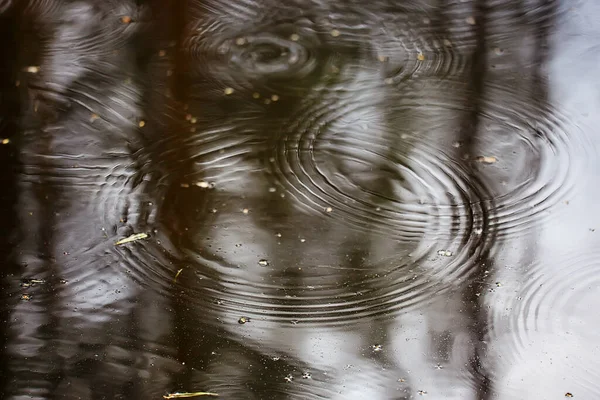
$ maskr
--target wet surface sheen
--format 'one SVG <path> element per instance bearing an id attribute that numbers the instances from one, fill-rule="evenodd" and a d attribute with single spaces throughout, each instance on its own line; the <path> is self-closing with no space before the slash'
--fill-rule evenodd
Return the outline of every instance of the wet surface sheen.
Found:
<path id="1" fill-rule="evenodd" d="M 249 0 L 128 1 L 0 0 L 0 182 L 2 294 L 2 399 L 158 399 L 170 393 L 207 391 L 226 399 L 526 399 L 595 398 L 600 396 L 600 321 L 595 304 L 600 301 L 600 217 L 597 212 L 600 130 L 598 117 L 600 9 L 592 0 L 455 1 Z"/>

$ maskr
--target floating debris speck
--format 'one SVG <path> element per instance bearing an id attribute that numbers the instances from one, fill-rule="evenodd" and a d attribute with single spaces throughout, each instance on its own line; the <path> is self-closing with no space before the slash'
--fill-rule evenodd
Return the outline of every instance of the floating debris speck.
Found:
<path id="1" fill-rule="evenodd" d="M 338 37 L 340 35 L 340 31 L 336 29 L 334 29 L 329 33 L 334 37 Z"/>
<path id="2" fill-rule="evenodd" d="M 139 240 L 149 238 L 148 234 L 144 233 L 136 233 L 138 234 L 133 234 L 126 238 L 122 239 L 115 243 L 115 245 L 121 245 Z"/>
<path id="3" fill-rule="evenodd" d="M 269 264 L 268 260 L 264 259 L 262 259 L 258 261 L 258 264 L 262 266 L 268 266 Z"/>
<path id="4" fill-rule="evenodd" d="M 466 18 L 466 22 L 470 25 L 475 25 L 476 23 L 476 21 L 474 17 L 472 16 L 470 16 Z"/>
<path id="5" fill-rule="evenodd" d="M 227 88 L 224 90 L 224 94 L 226 95 L 230 95 L 234 93 L 234 89 L 232 88 Z"/>
<path id="6" fill-rule="evenodd" d="M 22 294 L 21 296 L 21 300 L 28 301 L 30 301 L 32 297 L 30 296 L 32 295 L 26 294 Z"/>
<path id="7" fill-rule="evenodd" d="M 294 33 L 294 35 L 293 33 L 290 37 L 290 40 L 294 41 L 298 41 L 300 37 L 299 36 L 299 35 Z"/>
<path id="8" fill-rule="evenodd" d="M 10 139 L 6 138 L 2 139 L 1 143 L 4 145 L 5 145 L 10 143 Z"/>
<path id="9" fill-rule="evenodd" d="M 308 372 L 304 372 L 302 376 L 303 379 L 310 379 L 312 377 L 310 372 L 306 371 Z"/>
<path id="10" fill-rule="evenodd" d="M 566 394 L 565 392 L 565 397 L 569 398 L 573 398 L 574 396 L 572 393 L 568 392 Z"/>
<path id="11" fill-rule="evenodd" d="M 328 213 L 331 213 L 333 211 L 332 207 L 326 207 L 325 211 Z"/>
<path id="12" fill-rule="evenodd" d="M 238 321 L 239 324 L 244 324 L 248 322 L 250 322 L 250 318 L 248 317 L 240 317 Z"/>
<path id="13" fill-rule="evenodd" d="M 449 257 L 453 255 L 452 251 L 448 250 L 440 250 L 436 253 L 441 256 Z"/>
<path id="14" fill-rule="evenodd" d="M 40 71 L 40 67 L 38 66 L 29 66 L 26 68 L 26 72 L 34 74 L 36 74 Z"/>
<path id="15" fill-rule="evenodd" d="M 492 164 L 497 162 L 497 158 L 493 156 L 478 156 L 480 157 L 476 157 L 475 161 L 478 162 L 488 164 Z"/>
<path id="16" fill-rule="evenodd" d="M 383 350 L 382 345 L 378 344 L 374 344 L 376 345 L 372 345 L 371 347 L 374 353 L 375 352 L 379 352 Z"/>
<path id="17" fill-rule="evenodd" d="M 420 391 L 419 389 L 418 394 L 422 396 L 427 395 L 427 391 L 421 390 Z"/>
<path id="18" fill-rule="evenodd" d="M 195 185 L 201 188 L 210 188 L 210 183 L 205 181 L 198 181 L 200 182 L 196 182 Z"/>
<path id="19" fill-rule="evenodd" d="M 424 61 L 425 59 L 425 57 L 423 53 L 419 53 L 417 56 L 417 59 L 420 61 Z"/>
<path id="20" fill-rule="evenodd" d="M 163 396 L 164 399 L 168 399 L 187 398 L 203 396 L 211 396 L 216 397 L 220 396 L 216 393 L 210 392 L 175 392 L 177 393 L 173 393 L 166 395 Z"/>
<path id="21" fill-rule="evenodd" d="M 128 16 L 122 16 L 120 19 L 123 24 L 128 24 L 132 22 L 132 18 Z"/>
<path id="22" fill-rule="evenodd" d="M 289 383 L 293 381 L 293 376 L 290 374 L 285 377 L 284 378 L 285 381 Z"/>

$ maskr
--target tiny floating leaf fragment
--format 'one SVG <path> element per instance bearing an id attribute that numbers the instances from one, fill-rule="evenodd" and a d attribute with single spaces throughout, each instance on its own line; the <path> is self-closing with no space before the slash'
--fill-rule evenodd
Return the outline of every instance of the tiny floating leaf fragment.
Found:
<path id="1" fill-rule="evenodd" d="M 126 238 L 124 238 L 115 243 L 115 245 L 121 245 L 139 240 L 148 238 L 148 234 L 144 233 L 136 233 L 138 234 L 133 234 Z"/>
<path id="2" fill-rule="evenodd" d="M 164 399 L 168 399 L 187 398 L 203 396 L 211 396 L 216 397 L 220 396 L 216 393 L 208 392 L 176 392 L 178 393 L 173 393 L 166 395 L 163 396 Z"/>
<path id="3" fill-rule="evenodd" d="M 182 269 L 179 269 L 176 274 L 173 281 L 175 284 L 177 281 L 177 279 L 183 271 L 183 267 Z"/>
<path id="4" fill-rule="evenodd" d="M 492 164 L 497 162 L 497 158 L 493 156 L 480 156 L 476 158 L 475 161 L 478 162 L 486 164 Z"/>

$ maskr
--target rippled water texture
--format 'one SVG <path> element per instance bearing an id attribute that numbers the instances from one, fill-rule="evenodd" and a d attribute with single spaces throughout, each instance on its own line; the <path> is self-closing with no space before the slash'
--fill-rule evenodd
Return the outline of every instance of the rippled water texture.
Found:
<path id="1" fill-rule="evenodd" d="M 7 399 L 156 399 L 178 392 L 210 392 L 226 399 L 521 399 L 600 398 L 600 215 L 597 211 L 600 131 L 600 49 L 599 7 L 594 0 L 409 0 L 291 0 L 196 0 L 180 1 L 0 0 L 0 264 L 2 271 L 0 398 Z"/>

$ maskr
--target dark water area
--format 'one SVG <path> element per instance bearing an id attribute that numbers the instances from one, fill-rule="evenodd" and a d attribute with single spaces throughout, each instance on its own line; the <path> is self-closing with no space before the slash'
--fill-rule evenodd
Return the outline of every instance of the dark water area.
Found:
<path id="1" fill-rule="evenodd" d="M 600 196 L 600 3 L 593 0 L 371 0 L 177 0 L 0 0 L 0 399 L 160 399 L 173 393 L 210 392 L 224 399 L 584 399 L 600 399 L 600 215 L 596 201 Z"/>

